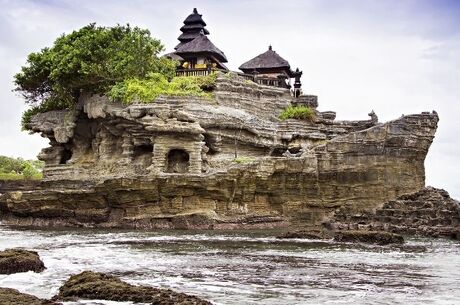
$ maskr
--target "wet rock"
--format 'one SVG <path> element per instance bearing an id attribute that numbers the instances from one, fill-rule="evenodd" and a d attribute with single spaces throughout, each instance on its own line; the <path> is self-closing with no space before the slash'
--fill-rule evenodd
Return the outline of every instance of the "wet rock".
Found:
<path id="1" fill-rule="evenodd" d="M 45 268 L 44 264 L 41 260 L 37 252 L 20 249 L 8 249 L 0 252 L 0 274 L 10 274 L 29 271 L 40 272 L 44 270 Z"/>
<path id="2" fill-rule="evenodd" d="M 149 303 L 159 305 L 211 305 L 211 303 L 194 296 L 176 292 L 168 289 L 160 289 L 147 286 L 136 286 L 122 281 L 118 278 L 114 276 L 90 271 L 86 271 L 70 277 L 59 290 L 59 294 L 54 298 L 62 301 L 81 299 L 92 299 L 131 302 Z"/>
<path id="3" fill-rule="evenodd" d="M 381 245 L 394 244 L 401 244 L 405 242 L 402 236 L 398 234 L 382 231 L 368 231 L 350 230 L 348 231 L 340 231 L 336 232 L 334 237 L 334 241 L 343 242 L 357 242 L 375 244 Z"/>
<path id="4" fill-rule="evenodd" d="M 377 209 L 370 211 L 364 211 L 357 213 L 353 213 L 343 207 L 336 212 L 332 226 L 337 230 L 345 230 L 354 229 L 381 230 L 390 231 L 395 233 L 417 235 L 432 237 L 438 237 L 455 238 L 458 236 L 460 221 L 460 202 L 450 197 L 448 193 L 444 190 L 431 187 L 425 187 L 416 192 L 407 194 L 400 196 L 394 200 L 390 200 Z"/>
<path id="5" fill-rule="evenodd" d="M 41 299 L 37 297 L 28 294 L 22 293 L 15 289 L 7 288 L 0 288 L 0 304 L 5 305 L 63 305 L 53 301 Z"/>
<path id="6" fill-rule="evenodd" d="M 278 235 L 277 238 L 282 239 L 293 239 L 297 238 L 304 239 L 327 239 L 331 237 L 331 233 L 326 231 L 310 230 L 298 230 L 294 231 L 289 231 L 285 233 Z"/>

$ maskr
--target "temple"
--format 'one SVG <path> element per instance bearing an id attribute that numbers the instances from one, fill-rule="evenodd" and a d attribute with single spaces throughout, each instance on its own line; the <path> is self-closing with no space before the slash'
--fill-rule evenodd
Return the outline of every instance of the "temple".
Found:
<path id="1" fill-rule="evenodd" d="M 259 84 L 281 87 L 291 88 L 290 78 L 294 78 L 300 82 L 300 77 L 302 73 L 298 69 L 292 72 L 289 62 L 283 58 L 273 50 L 271 44 L 267 51 L 242 64 L 239 68 L 241 70 L 246 74 L 254 74 Z"/>
<path id="2" fill-rule="evenodd" d="M 201 76 L 206 75 L 215 70 L 228 71 L 228 69 L 224 64 L 228 61 L 223 51 L 216 47 L 207 36 L 210 32 L 205 28 L 206 24 L 199 13 L 195 7 L 192 13 L 184 20 L 184 24 L 180 29 L 182 33 L 178 38 L 180 43 L 175 47 L 176 51 L 168 54 L 165 56 L 180 62 L 176 74 L 179 76 Z"/>
<path id="3" fill-rule="evenodd" d="M 209 32 L 206 28 L 206 24 L 201 16 L 195 7 L 192 13 L 183 21 L 184 25 L 179 30 L 183 33 L 178 37 L 179 43 L 175 48 L 175 52 L 164 55 L 171 59 L 177 60 L 179 64 L 176 73 L 177 76 L 204 76 L 209 74 L 213 71 L 219 71 L 228 72 L 229 70 L 225 65 L 228 61 L 223 51 L 216 47 L 207 36 Z M 243 73 L 237 73 L 246 79 L 262 85 L 291 89 L 292 95 L 298 98 L 301 94 L 301 84 L 300 79 L 303 73 L 298 69 L 292 71 L 288 61 L 278 55 L 270 45 L 267 51 L 242 64 L 239 68 Z M 294 79 L 294 83 L 292 86 L 292 79 Z"/>

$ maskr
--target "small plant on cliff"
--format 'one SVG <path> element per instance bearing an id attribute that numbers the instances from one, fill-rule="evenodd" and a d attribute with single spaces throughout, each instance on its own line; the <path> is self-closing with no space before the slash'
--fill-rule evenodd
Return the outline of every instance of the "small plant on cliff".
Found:
<path id="1" fill-rule="evenodd" d="M 292 119 L 298 119 L 312 121 L 315 119 L 315 114 L 314 110 L 306 106 L 289 106 L 283 110 L 283 112 L 279 115 L 279 119 L 281 120 Z"/>
<path id="2" fill-rule="evenodd" d="M 207 76 L 179 77 L 174 77 L 170 82 L 161 73 L 151 73 L 144 79 L 134 78 L 126 80 L 117 84 L 108 92 L 108 96 L 113 100 L 117 100 L 121 101 L 125 104 L 129 104 L 136 101 L 147 103 L 154 101 L 159 95 L 182 96 L 199 96 L 208 97 L 212 94 L 208 92 L 214 88 L 217 74 L 213 73 Z"/>
<path id="3" fill-rule="evenodd" d="M 232 161 L 235 163 L 240 164 L 244 164 L 249 163 L 254 161 L 254 159 L 249 157 L 241 156 L 242 157 L 237 157 Z"/>
<path id="4" fill-rule="evenodd" d="M 130 78 L 144 79 L 150 72 L 159 73 L 170 81 L 175 74 L 176 62 L 165 58 L 159 58 L 158 54 L 164 49 L 159 40 L 152 38 L 149 31 L 132 26 L 99 27 L 92 23 L 76 31 L 58 38 L 50 48 L 45 48 L 38 52 L 29 54 L 26 65 L 22 67 L 21 72 L 15 75 L 15 91 L 20 92 L 27 102 L 36 107 L 24 114 L 23 122 L 30 121 L 31 114 L 56 109 L 65 109 L 75 104 L 82 91 L 100 94 L 105 94 L 116 84 Z"/>

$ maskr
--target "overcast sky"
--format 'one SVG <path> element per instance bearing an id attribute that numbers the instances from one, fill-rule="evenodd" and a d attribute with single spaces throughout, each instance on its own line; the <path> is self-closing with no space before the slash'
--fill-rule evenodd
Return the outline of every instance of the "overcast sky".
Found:
<path id="1" fill-rule="evenodd" d="M 452 0 L 396 0 L 354 1 L 350 0 L 276 1 L 265 0 L 227 1 L 151 1 L 132 0 L 118 1 L 0 0 L 0 155 L 34 158 L 47 144 L 47 140 L 20 131 L 20 118 L 25 106 L 22 99 L 11 91 L 13 76 L 25 62 L 27 54 L 51 45 L 58 36 L 93 22 L 106 26 L 127 23 L 149 29 L 154 37 L 161 39 L 168 52 L 176 45 L 182 22 L 195 6 L 202 15 L 210 32 L 209 38 L 227 55 L 230 69 L 235 70 L 242 63 L 265 51 L 269 44 L 294 67 L 303 70 L 303 88 L 305 93 L 319 95 L 320 111 L 336 110 L 338 119 L 367 119 L 367 113 L 374 109 L 382 122 L 408 114 L 436 110 L 440 117 L 439 127 L 426 161 L 427 184 L 447 189 L 455 198 L 460 198 L 460 130 L 458 118 L 460 113 L 460 1 Z"/>

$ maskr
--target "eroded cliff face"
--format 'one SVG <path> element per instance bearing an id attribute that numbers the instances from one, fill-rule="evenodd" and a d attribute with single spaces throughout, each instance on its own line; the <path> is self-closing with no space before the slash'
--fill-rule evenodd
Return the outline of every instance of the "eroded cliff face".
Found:
<path id="1" fill-rule="evenodd" d="M 163 97 L 150 104 L 121 105 L 98 96 L 83 96 L 74 111 L 55 111 L 35 116 L 29 127 L 50 139 L 50 147 L 43 150 L 39 157 L 46 162 L 45 181 L 31 189 L 12 190 L 5 185 L 0 196 L 0 207 L 5 223 L 84 225 L 157 228 L 162 227 L 182 227 L 227 228 L 236 223 L 252 226 L 299 224 L 316 225 L 330 218 L 337 209 L 370 210 L 400 195 L 415 192 L 424 186 L 424 161 L 437 127 L 438 117 L 435 112 L 404 116 L 396 120 L 381 124 L 373 113 L 368 121 L 335 121 L 335 112 L 317 112 L 315 121 L 287 120 L 281 121 L 277 118 L 285 107 L 295 103 L 317 108 L 316 96 L 305 96 L 294 100 L 287 90 L 253 84 L 238 78 L 221 75 L 217 80 L 214 99 Z"/>

